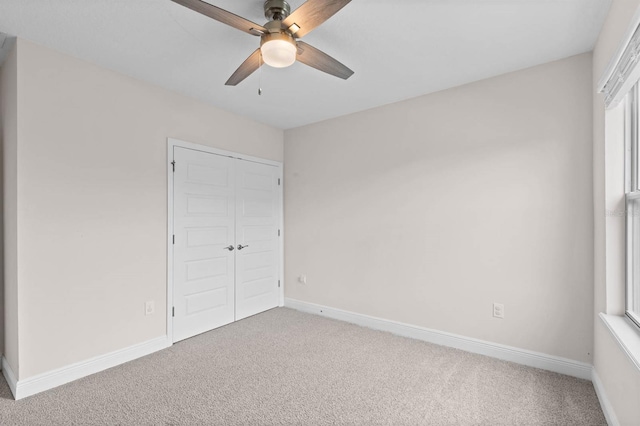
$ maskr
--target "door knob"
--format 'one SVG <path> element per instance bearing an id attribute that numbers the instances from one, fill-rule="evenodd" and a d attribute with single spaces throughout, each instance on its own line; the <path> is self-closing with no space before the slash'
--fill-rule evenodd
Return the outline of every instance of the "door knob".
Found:
<path id="1" fill-rule="evenodd" d="M 224 247 L 223 249 L 226 249 L 230 251 L 233 251 L 234 249 L 233 245 L 229 245 L 228 247 Z"/>
<path id="2" fill-rule="evenodd" d="M 237 248 L 238 250 L 242 250 L 244 248 L 248 247 L 248 245 L 244 245 L 244 246 L 240 244 L 239 244 Z"/>

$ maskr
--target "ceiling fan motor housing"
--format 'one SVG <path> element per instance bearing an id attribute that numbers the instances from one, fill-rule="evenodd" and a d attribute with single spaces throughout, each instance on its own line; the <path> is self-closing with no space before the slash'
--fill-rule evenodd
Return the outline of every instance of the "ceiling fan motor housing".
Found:
<path id="1" fill-rule="evenodd" d="M 265 17 L 270 21 L 281 21 L 285 19 L 290 13 L 290 5 L 286 1 L 282 0 L 266 0 L 264 4 L 264 9 Z"/>

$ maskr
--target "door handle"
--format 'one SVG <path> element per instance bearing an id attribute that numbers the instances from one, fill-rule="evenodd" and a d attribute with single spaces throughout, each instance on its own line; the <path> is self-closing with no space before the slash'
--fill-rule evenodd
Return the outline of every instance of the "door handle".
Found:
<path id="1" fill-rule="evenodd" d="M 240 244 L 239 244 L 237 248 L 238 250 L 242 250 L 244 248 L 248 247 L 248 245 L 244 245 L 244 246 Z"/>
<path id="2" fill-rule="evenodd" d="M 234 249 L 233 245 L 229 245 L 228 247 L 224 247 L 223 249 L 226 249 L 230 251 L 233 251 Z"/>

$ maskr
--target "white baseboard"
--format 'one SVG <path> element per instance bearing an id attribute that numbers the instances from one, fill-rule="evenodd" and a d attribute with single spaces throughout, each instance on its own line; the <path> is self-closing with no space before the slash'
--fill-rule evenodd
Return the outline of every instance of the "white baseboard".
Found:
<path id="1" fill-rule="evenodd" d="M 4 358 L 2 360 L 3 373 L 10 387 L 15 399 L 18 400 L 56 387 L 141 357 L 171 346 L 166 336 L 162 336 L 148 341 L 103 355 L 99 356 L 64 367 L 21 380 L 16 380 L 15 375 Z"/>
<path id="2" fill-rule="evenodd" d="M 592 376 L 592 366 L 586 363 L 499 344 L 449 333 L 374 317 L 315 304 L 288 298 L 285 298 L 285 306 L 299 311 L 316 314 L 378 330 L 390 332 L 397 335 L 408 337 L 487 356 L 584 379 L 591 380 Z"/>
<path id="3" fill-rule="evenodd" d="M 592 380 L 594 388 L 598 398 L 606 420 L 609 426 L 620 426 L 620 425 L 610 402 L 606 395 L 603 385 L 594 367 L 592 371 Z"/>
<path id="4" fill-rule="evenodd" d="M 13 395 L 15 396 L 16 392 L 16 386 L 17 382 L 16 377 L 13 371 L 8 362 L 4 356 L 2 356 L 2 372 L 8 384 Z"/>

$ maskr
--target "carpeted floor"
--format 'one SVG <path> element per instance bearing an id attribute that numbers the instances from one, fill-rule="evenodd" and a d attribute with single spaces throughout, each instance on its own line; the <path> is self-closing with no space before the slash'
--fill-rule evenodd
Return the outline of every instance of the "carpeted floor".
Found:
<path id="1" fill-rule="evenodd" d="M 14 401 L 4 380 L 0 385 L 0 425 L 225 425 L 294 424 L 315 425 L 338 424 L 377 425 L 606 425 L 592 384 L 587 381 L 414 340 L 284 308 L 278 308 L 181 342 L 165 350 L 20 401 Z"/>

